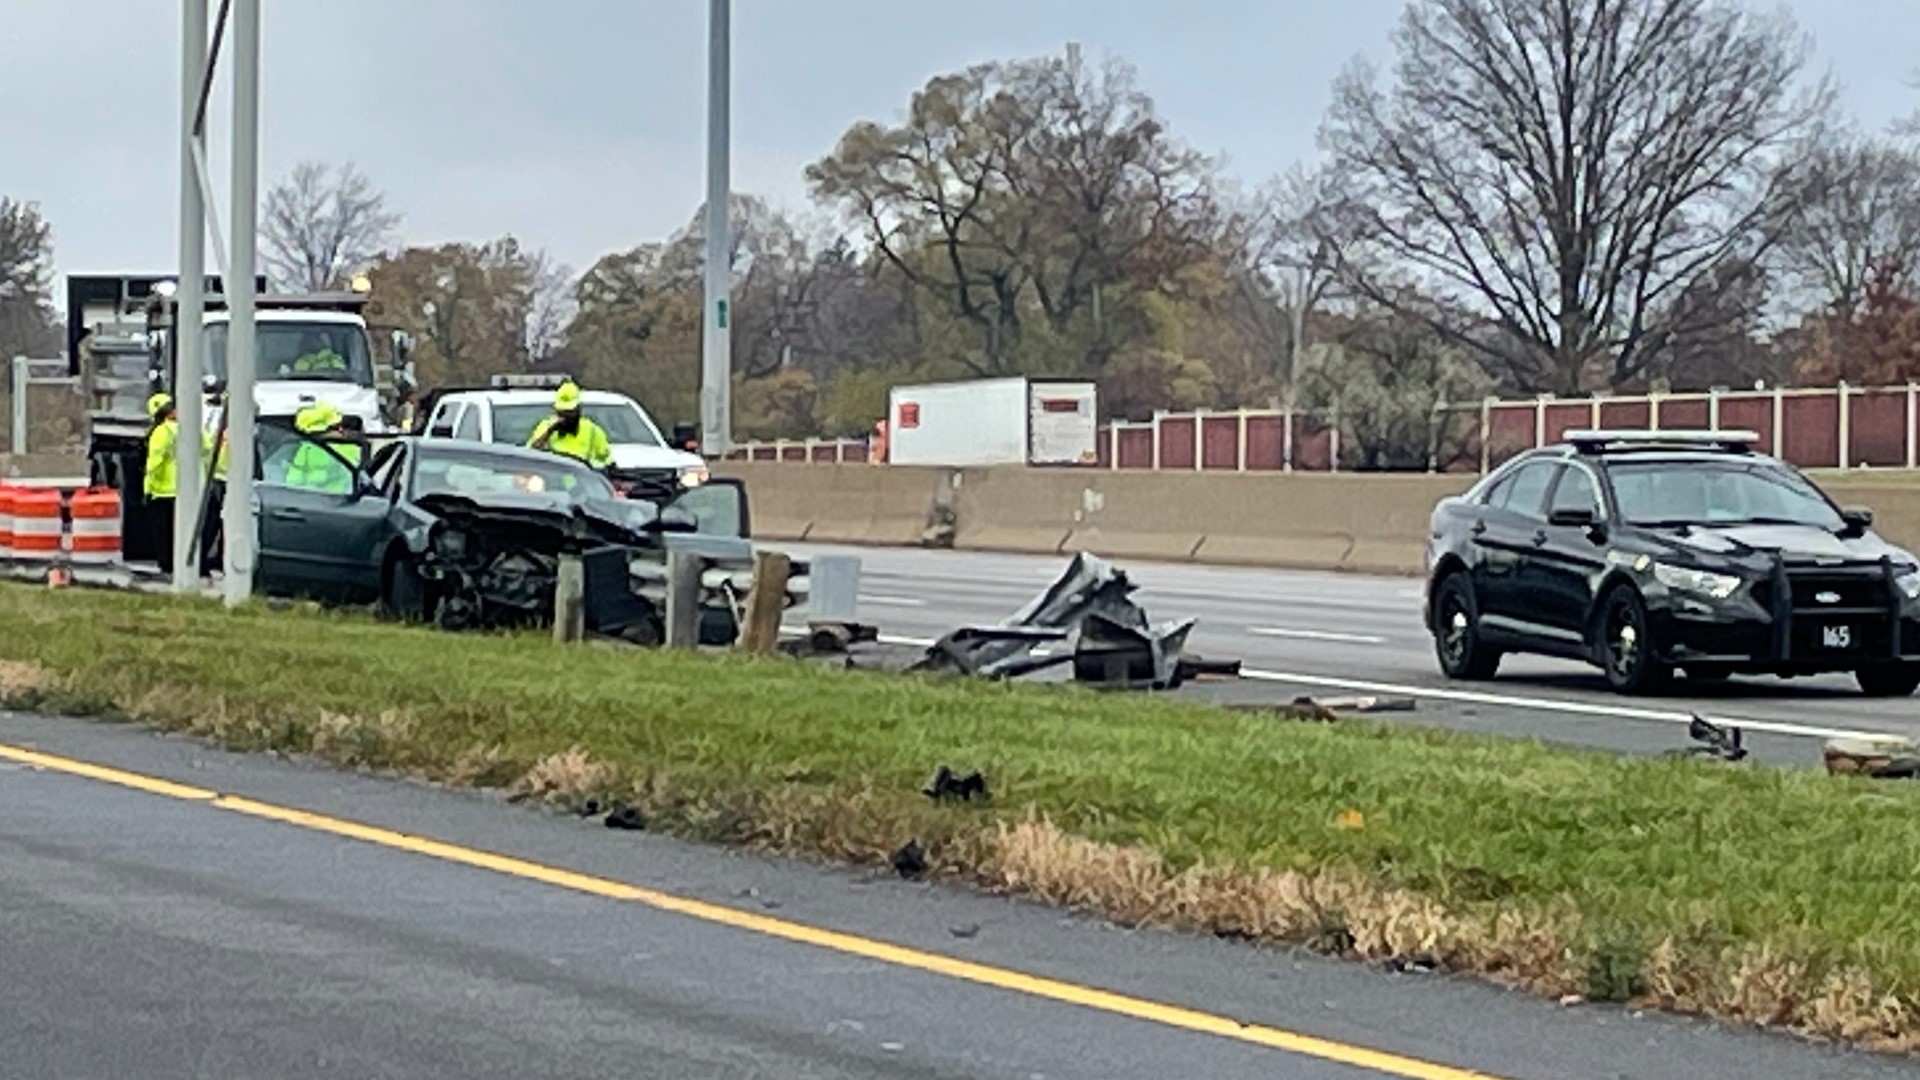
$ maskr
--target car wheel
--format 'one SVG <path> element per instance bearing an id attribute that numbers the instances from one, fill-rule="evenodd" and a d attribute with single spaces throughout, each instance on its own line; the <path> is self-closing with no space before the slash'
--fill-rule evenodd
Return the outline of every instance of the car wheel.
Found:
<path id="1" fill-rule="evenodd" d="M 386 573 L 381 606 L 382 614 L 388 618 L 411 623 L 427 622 L 432 615 L 426 583 L 411 559 L 403 555 L 392 560 Z"/>
<path id="2" fill-rule="evenodd" d="M 1661 688 L 1671 679 L 1672 671 L 1658 660 L 1653 647 L 1645 603 L 1637 590 L 1623 585 L 1610 592 L 1605 599 L 1598 625 L 1600 637 L 1596 651 L 1610 687 L 1617 692 L 1625 694 L 1642 694 Z"/>
<path id="3" fill-rule="evenodd" d="M 1855 672 L 1855 678 L 1863 693 L 1872 697 L 1909 697 L 1920 687 L 1920 665 L 1901 664 L 1861 669 Z"/>
<path id="4" fill-rule="evenodd" d="M 1476 602 L 1469 581 L 1464 575 L 1455 573 L 1443 580 L 1436 596 L 1434 637 L 1440 668 L 1448 678 L 1464 680 L 1484 680 L 1494 677 L 1502 656 L 1500 652 L 1487 646 L 1480 637 Z"/>

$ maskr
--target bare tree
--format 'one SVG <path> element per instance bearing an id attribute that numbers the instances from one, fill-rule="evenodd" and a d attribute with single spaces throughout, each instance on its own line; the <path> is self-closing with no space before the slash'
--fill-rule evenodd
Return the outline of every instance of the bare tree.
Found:
<path id="1" fill-rule="evenodd" d="M 1779 263 L 1814 306 L 1830 307 L 1846 313 L 1854 310 L 1864 301 L 1869 274 L 1878 266 L 1899 274 L 1898 286 L 1910 285 L 1920 268 L 1920 157 L 1909 149 L 1881 141 L 1847 135 L 1825 145 L 1809 157 L 1797 181 L 1792 213 L 1776 253 Z"/>
<path id="2" fill-rule="evenodd" d="M 528 307 L 525 323 L 525 352 L 528 365 L 534 367 L 545 365 L 554 359 L 565 345 L 567 329 L 578 309 L 575 287 L 576 277 L 570 268 L 554 260 L 544 251 L 537 251 L 526 257 L 525 273 L 527 277 Z"/>
<path id="3" fill-rule="evenodd" d="M 1802 85 L 1807 42 L 1784 17 L 1764 17 L 1728 0 L 1413 0 L 1398 31 L 1395 86 L 1383 94 L 1363 66 L 1343 76 L 1323 136 L 1341 166 L 1362 184 L 1348 204 L 1372 247 L 1393 265 L 1387 274 L 1343 260 L 1351 284 L 1377 302 L 1392 302 L 1395 276 L 1409 277 L 1444 301 L 1469 304 L 1521 348 L 1492 351 L 1512 384 L 1531 389 L 1569 391 L 1632 381 L 1687 327 L 1681 319 L 1719 306 L 1678 303 L 1678 294 L 1732 259 L 1753 259 L 1764 251 L 1784 213 L 1782 177 L 1797 142 L 1824 115 L 1832 98 L 1828 84 Z M 1484 348 L 1488 336 L 1462 336 Z"/>
<path id="4" fill-rule="evenodd" d="M 1309 342 L 1309 319 L 1336 286 L 1339 261 L 1335 237 L 1325 214 L 1339 199 L 1330 172 L 1299 166 L 1273 182 L 1263 194 L 1261 211 L 1249 230 L 1246 259 L 1279 302 L 1286 319 L 1288 338 L 1284 368 L 1278 379 L 1291 401 L 1305 362 Z"/>
<path id="5" fill-rule="evenodd" d="M 16 355 L 48 355 L 59 345 L 51 299 L 53 268 L 51 229 L 36 204 L 0 197 L 0 363 Z"/>
<path id="6" fill-rule="evenodd" d="M 353 273 L 365 270 L 389 249 L 401 216 L 386 209 L 385 197 L 351 162 L 336 169 L 324 163 L 309 160 L 296 166 L 289 178 L 271 189 L 266 196 L 261 232 L 264 265 L 278 286 L 295 291 L 320 291 L 342 286 Z"/>

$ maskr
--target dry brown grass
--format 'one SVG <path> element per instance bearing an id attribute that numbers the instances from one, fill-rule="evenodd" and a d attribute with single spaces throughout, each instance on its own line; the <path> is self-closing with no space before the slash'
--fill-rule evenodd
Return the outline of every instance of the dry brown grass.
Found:
<path id="1" fill-rule="evenodd" d="M 529 799 L 545 802 L 575 802 L 607 794 L 619 772 L 612 765 L 593 759 L 583 747 L 576 745 L 565 751 L 540 758 L 512 785 L 515 799 Z"/>

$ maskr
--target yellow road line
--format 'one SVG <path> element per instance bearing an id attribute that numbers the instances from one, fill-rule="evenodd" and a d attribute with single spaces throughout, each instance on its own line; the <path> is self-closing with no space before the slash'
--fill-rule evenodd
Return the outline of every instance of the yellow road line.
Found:
<path id="1" fill-rule="evenodd" d="M 873 940 L 440 841 L 54 755 L 0 743 L 0 758 L 164 797 L 206 803 L 215 808 L 614 900 L 627 901 L 711 923 L 973 983 L 1190 1031 L 1203 1033 L 1413 1080 L 1499 1080 L 1490 1075 L 1260 1025 L 1244 1024 L 1231 1018 Z"/>

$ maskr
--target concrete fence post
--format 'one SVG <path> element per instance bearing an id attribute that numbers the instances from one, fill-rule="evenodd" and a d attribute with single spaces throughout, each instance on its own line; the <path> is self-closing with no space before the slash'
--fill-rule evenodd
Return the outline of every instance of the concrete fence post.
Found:
<path id="1" fill-rule="evenodd" d="M 1207 410 L 1203 408 L 1196 408 L 1193 413 L 1194 435 L 1193 442 L 1194 462 L 1193 467 L 1194 471 L 1202 471 L 1204 467 L 1204 422 Z"/>
<path id="2" fill-rule="evenodd" d="M 1237 419 L 1237 471 L 1245 472 L 1247 468 L 1248 413 L 1246 407 L 1242 407 L 1238 410 Z"/>
<path id="3" fill-rule="evenodd" d="M 1290 473 L 1294 470 L 1295 417 L 1294 408 L 1290 404 L 1284 411 L 1282 419 L 1283 451 L 1283 472 Z"/>
<path id="4" fill-rule="evenodd" d="M 1163 412 L 1155 409 L 1151 421 L 1152 445 L 1151 470 L 1158 472 L 1161 468 L 1162 454 L 1162 423 Z"/>
<path id="5" fill-rule="evenodd" d="M 1772 404 L 1772 455 L 1777 458 L 1782 457 L 1785 440 L 1784 434 L 1785 416 L 1785 394 L 1783 388 L 1776 386 L 1773 391 Z"/>
<path id="6" fill-rule="evenodd" d="M 1339 473 L 1341 435 L 1339 406 L 1335 404 L 1330 408 L 1329 427 L 1329 472 L 1334 473 Z"/>
<path id="7" fill-rule="evenodd" d="M 1850 443 L 1851 430 L 1851 393 L 1849 385 L 1844 379 L 1837 384 L 1837 448 L 1838 468 L 1842 471 L 1848 471 L 1852 466 L 1852 455 Z"/>
<path id="8" fill-rule="evenodd" d="M 1480 473 L 1485 476 L 1491 469 L 1491 440 L 1492 410 L 1496 399 L 1490 396 L 1483 399 L 1481 403 L 1479 438 L 1480 448 Z"/>
<path id="9" fill-rule="evenodd" d="M 1535 416 L 1533 448 L 1538 448 L 1546 445 L 1546 408 L 1551 395 L 1543 394 L 1537 397 L 1535 403 Z"/>
<path id="10" fill-rule="evenodd" d="M 1910 381 L 1906 386 L 1905 409 L 1905 423 L 1903 441 L 1906 468 L 1911 470 L 1920 464 L 1920 441 L 1916 441 L 1916 425 L 1920 420 L 1920 413 L 1916 412 L 1920 404 L 1920 385 Z"/>

